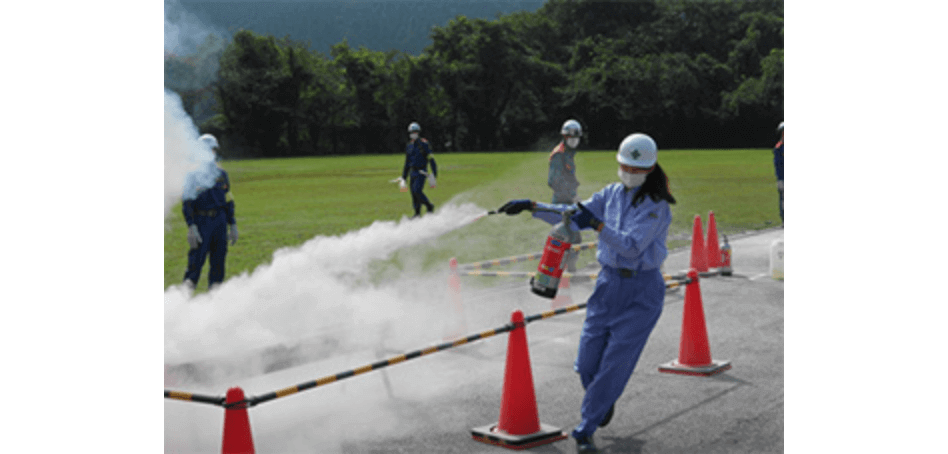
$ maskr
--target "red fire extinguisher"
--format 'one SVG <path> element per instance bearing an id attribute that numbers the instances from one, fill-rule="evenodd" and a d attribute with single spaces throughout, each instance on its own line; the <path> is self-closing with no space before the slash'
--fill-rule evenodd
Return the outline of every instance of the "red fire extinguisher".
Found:
<path id="1" fill-rule="evenodd" d="M 551 299 L 555 297 L 565 265 L 564 256 L 572 246 L 569 239 L 573 237 L 574 232 L 571 226 L 571 217 L 575 210 L 567 210 L 562 213 L 563 217 L 562 221 L 554 226 L 546 241 L 537 272 L 530 280 L 530 286 L 533 293 Z"/>

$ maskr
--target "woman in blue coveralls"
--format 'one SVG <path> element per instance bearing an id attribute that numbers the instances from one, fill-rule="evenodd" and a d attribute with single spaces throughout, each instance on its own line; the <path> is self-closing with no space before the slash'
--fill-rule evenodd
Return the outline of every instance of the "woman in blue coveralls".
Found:
<path id="1" fill-rule="evenodd" d="M 579 210 L 571 217 L 577 229 L 593 229 L 599 232 L 597 259 L 603 269 L 598 275 L 595 288 L 587 303 L 586 314 L 574 367 L 586 391 L 581 408 L 582 419 L 571 435 L 576 439 L 579 452 L 598 452 L 592 438 L 596 429 L 610 423 L 614 410 L 614 405 L 624 390 L 649 336 L 656 324 L 662 311 L 665 292 L 665 283 L 660 268 L 667 255 L 666 239 L 671 221 L 670 204 L 677 203 L 669 191 L 667 177 L 657 162 L 657 147 L 653 139 L 644 134 L 631 134 L 622 141 L 617 154 L 619 183 L 609 185 L 584 202 L 575 205 L 545 204 L 525 199 L 509 201 L 497 211 L 513 215 L 526 210 L 533 210 L 533 216 L 554 224 L 562 219 L 561 214 L 536 209 L 562 211 L 568 209 Z"/>

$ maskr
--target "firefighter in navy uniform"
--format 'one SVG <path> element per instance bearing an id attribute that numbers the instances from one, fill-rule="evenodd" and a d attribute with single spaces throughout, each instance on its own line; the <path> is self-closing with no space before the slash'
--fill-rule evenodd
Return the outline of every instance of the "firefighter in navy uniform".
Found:
<path id="1" fill-rule="evenodd" d="M 209 167 L 189 174 L 187 184 L 193 191 L 186 190 L 183 198 L 182 209 L 188 228 L 187 238 L 189 243 L 188 264 L 183 283 L 192 290 L 197 286 L 206 257 L 210 255 L 208 282 L 209 289 L 223 281 L 225 270 L 225 261 L 228 248 L 227 241 L 236 244 L 238 237 L 238 232 L 235 217 L 235 204 L 227 173 L 215 162 L 205 164 Z M 218 142 L 213 135 L 206 134 L 198 138 L 216 153 L 219 148 Z M 214 183 L 207 187 L 210 182 Z"/>
<path id="2" fill-rule="evenodd" d="M 433 157 L 431 148 L 427 140 L 419 136 L 421 129 L 417 122 L 412 122 L 408 128 L 410 139 L 405 150 L 406 155 L 402 175 L 399 183 L 401 187 L 405 187 L 405 181 L 410 175 L 411 179 L 409 184 L 414 212 L 413 218 L 420 216 L 421 212 L 421 206 L 424 205 L 429 213 L 434 211 L 435 207 L 429 200 L 423 192 L 426 180 L 433 189 L 436 185 L 437 169 L 436 163 Z M 431 166 L 431 174 L 427 170 L 429 162 Z"/>

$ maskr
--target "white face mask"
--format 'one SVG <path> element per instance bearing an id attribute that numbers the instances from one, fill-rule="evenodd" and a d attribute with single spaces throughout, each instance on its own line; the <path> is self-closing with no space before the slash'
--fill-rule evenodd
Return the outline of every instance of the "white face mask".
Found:
<path id="1" fill-rule="evenodd" d="M 580 142 L 580 138 L 576 137 L 571 137 L 567 139 L 566 140 L 566 144 L 571 148 L 576 148 Z"/>
<path id="2" fill-rule="evenodd" d="M 618 171 L 618 175 L 623 184 L 628 188 L 636 187 L 640 186 L 644 183 L 646 179 L 648 174 L 633 174 L 625 172 L 620 168 Z"/>
<path id="3" fill-rule="evenodd" d="M 410 139 L 413 140 L 414 140 L 418 139 L 419 135 L 418 133 L 411 133 L 410 135 Z"/>

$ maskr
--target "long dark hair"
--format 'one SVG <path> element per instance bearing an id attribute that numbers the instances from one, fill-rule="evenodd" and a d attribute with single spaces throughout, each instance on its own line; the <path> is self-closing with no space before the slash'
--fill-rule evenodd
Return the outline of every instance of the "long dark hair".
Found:
<path id="1" fill-rule="evenodd" d="M 648 195 L 654 203 L 660 200 L 664 200 L 671 204 L 676 204 L 676 199 L 670 194 L 668 183 L 668 177 L 657 162 L 653 171 L 648 174 L 645 181 L 638 190 L 634 196 L 632 202 L 634 207 Z"/>

